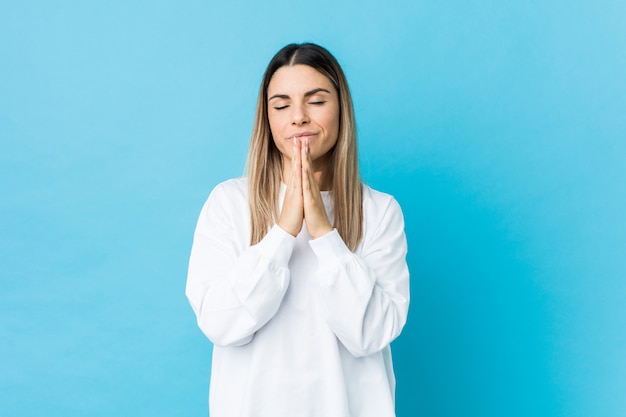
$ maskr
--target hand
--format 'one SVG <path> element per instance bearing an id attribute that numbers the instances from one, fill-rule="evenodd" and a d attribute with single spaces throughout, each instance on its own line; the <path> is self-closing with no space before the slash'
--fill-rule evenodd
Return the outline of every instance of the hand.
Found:
<path id="1" fill-rule="evenodd" d="M 301 173 L 302 191 L 304 211 L 304 217 L 307 230 L 314 240 L 332 231 L 333 229 L 327 216 L 319 188 L 318 184 L 320 180 L 322 172 L 313 173 L 313 166 L 310 153 L 309 140 L 307 137 L 304 143 L 300 145 L 300 161 L 302 166 Z"/>
<path id="2" fill-rule="evenodd" d="M 301 232 L 304 215 L 304 204 L 302 190 L 302 176 L 301 147 L 300 142 L 297 138 L 293 138 L 293 156 L 291 160 L 291 170 L 290 177 L 287 181 L 287 188 L 280 216 L 277 223 L 281 228 L 295 237 Z"/>
<path id="3" fill-rule="evenodd" d="M 281 213 L 277 223 L 281 228 L 295 237 L 301 232 L 303 220 L 305 221 L 308 233 L 315 239 L 331 231 L 332 227 L 326 213 L 318 184 L 321 177 L 321 172 L 314 173 L 313 170 L 308 139 L 302 140 L 294 137 L 293 142 L 293 156 L 291 160 L 291 171 Z"/>

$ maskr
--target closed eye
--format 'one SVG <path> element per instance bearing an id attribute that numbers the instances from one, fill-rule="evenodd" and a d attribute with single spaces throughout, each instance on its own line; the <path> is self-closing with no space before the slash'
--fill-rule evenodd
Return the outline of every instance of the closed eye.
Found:
<path id="1" fill-rule="evenodd" d="M 277 110 L 282 110 L 290 106 L 286 105 L 282 105 L 284 106 L 275 106 L 274 109 Z"/>
<path id="2" fill-rule="evenodd" d="M 326 103 L 326 101 L 313 101 L 315 102 L 311 102 L 308 104 L 317 105 L 322 105 Z"/>

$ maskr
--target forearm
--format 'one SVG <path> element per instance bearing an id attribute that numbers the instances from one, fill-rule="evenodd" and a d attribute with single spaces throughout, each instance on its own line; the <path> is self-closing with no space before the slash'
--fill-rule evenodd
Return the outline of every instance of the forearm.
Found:
<path id="1" fill-rule="evenodd" d="M 249 248 L 240 254 L 229 253 L 228 245 L 221 244 L 213 233 L 200 233 L 195 238 L 190 261 L 186 293 L 197 317 L 199 327 L 213 343 L 220 346 L 239 345 L 250 341 L 254 333 L 269 321 L 278 309 L 289 283 L 288 261 L 292 251 L 294 238 L 275 226 L 260 243 Z"/>
<path id="2" fill-rule="evenodd" d="M 348 250 L 336 231 L 314 242 L 312 246 L 320 262 L 318 277 L 320 291 L 326 310 L 327 323 L 345 347 L 355 356 L 365 356 L 381 350 L 399 335 L 406 321 L 409 302 L 409 275 L 404 258 L 405 250 L 400 246 L 395 253 L 382 255 L 383 262 L 370 259 L 370 263 Z"/>

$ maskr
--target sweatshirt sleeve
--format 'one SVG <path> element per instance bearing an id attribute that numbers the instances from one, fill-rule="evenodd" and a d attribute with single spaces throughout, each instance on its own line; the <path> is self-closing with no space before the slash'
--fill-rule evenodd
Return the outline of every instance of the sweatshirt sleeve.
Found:
<path id="1" fill-rule="evenodd" d="M 253 340 L 254 333 L 267 323 L 277 311 L 288 286 L 289 276 L 288 262 L 295 243 L 295 238 L 277 226 L 273 227 L 259 244 L 251 246 L 240 243 L 233 222 L 243 222 L 242 216 L 247 215 L 247 207 L 236 207 L 236 203 L 222 187 L 218 186 L 210 195 L 201 212 L 195 231 L 188 272 L 186 294 L 196 315 L 198 324 L 203 333 L 217 346 L 241 346 Z"/>
<path id="2" fill-rule="evenodd" d="M 390 197 L 381 215 L 369 220 L 377 225 L 373 234 L 364 238 L 358 255 L 350 251 L 336 230 L 309 242 L 318 260 L 318 282 L 326 310 L 328 325 L 345 347 L 355 356 L 365 356 L 380 351 L 391 343 L 400 333 L 407 319 L 409 300 L 409 272 L 406 262 L 407 246 L 401 209 L 396 200 Z"/>

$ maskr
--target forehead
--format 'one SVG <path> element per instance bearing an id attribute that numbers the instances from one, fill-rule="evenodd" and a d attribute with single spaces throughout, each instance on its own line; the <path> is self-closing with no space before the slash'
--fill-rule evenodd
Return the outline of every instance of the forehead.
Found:
<path id="1" fill-rule="evenodd" d="M 268 86 L 268 96 L 275 94 L 303 94 L 308 91 L 318 88 L 323 88 L 335 93 L 335 89 L 331 81 L 323 74 L 310 66 L 304 65 L 295 65 L 293 66 L 284 66 L 279 68 L 273 75 Z"/>

